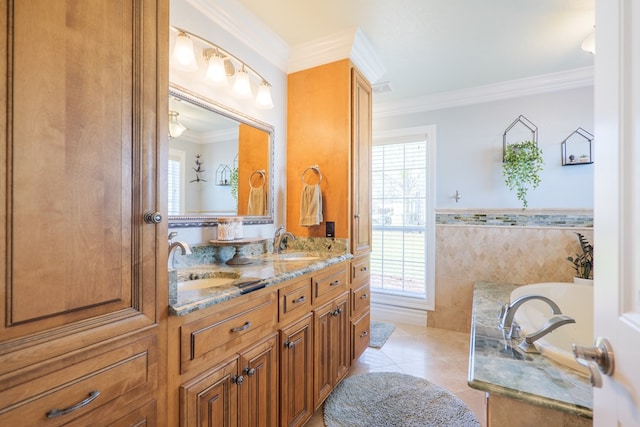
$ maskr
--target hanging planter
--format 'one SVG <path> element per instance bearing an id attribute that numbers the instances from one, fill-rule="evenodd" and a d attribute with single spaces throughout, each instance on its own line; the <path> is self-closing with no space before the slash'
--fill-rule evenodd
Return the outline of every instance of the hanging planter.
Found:
<path id="1" fill-rule="evenodd" d="M 523 142 L 506 145 L 504 151 L 503 172 L 503 176 L 508 189 L 516 192 L 517 199 L 521 201 L 524 210 L 528 207 L 527 196 L 528 191 L 537 188 L 541 181 L 539 174 L 543 168 L 542 151 L 534 141 L 523 141 Z"/>

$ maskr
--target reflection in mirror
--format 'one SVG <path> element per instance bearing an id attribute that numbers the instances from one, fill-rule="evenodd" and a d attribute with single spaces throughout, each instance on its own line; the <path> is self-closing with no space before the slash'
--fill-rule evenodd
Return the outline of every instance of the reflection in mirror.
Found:
<path id="1" fill-rule="evenodd" d="M 273 223 L 273 183 L 271 177 L 273 161 L 273 127 L 239 112 L 232 110 L 204 97 L 172 84 L 170 88 L 169 109 L 169 125 L 168 197 L 169 227 L 207 226 L 217 224 L 217 217 L 242 216 L 245 224 Z"/>

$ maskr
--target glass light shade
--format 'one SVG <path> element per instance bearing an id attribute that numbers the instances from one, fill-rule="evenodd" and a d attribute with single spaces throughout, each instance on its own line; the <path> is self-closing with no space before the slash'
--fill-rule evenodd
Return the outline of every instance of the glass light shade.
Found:
<path id="1" fill-rule="evenodd" d="M 180 32 L 176 38 L 172 58 L 176 66 L 181 69 L 187 71 L 197 71 L 197 65 L 194 50 L 193 43 L 190 37 L 185 32 Z"/>
<path id="2" fill-rule="evenodd" d="M 170 139 L 179 137 L 187 128 L 178 121 L 178 117 L 179 113 L 175 111 L 169 111 L 169 126 L 168 124 L 169 132 L 169 137 Z"/>
<path id="3" fill-rule="evenodd" d="M 274 107 L 271 96 L 270 85 L 264 81 L 259 86 L 256 98 L 256 105 L 260 108 L 267 109 L 271 109 Z"/>
<path id="4" fill-rule="evenodd" d="M 235 94 L 240 98 L 246 99 L 251 97 L 252 93 L 249 75 L 247 71 L 242 66 L 242 69 L 236 72 L 234 85 L 233 89 Z"/>
<path id="5" fill-rule="evenodd" d="M 208 66 L 206 74 L 207 79 L 215 86 L 224 86 L 228 85 L 228 80 L 225 67 L 224 58 L 217 54 L 210 57 L 208 61 Z"/>
<path id="6" fill-rule="evenodd" d="M 584 51 L 591 53 L 595 55 L 595 30 L 594 30 L 585 38 L 581 46 Z"/>

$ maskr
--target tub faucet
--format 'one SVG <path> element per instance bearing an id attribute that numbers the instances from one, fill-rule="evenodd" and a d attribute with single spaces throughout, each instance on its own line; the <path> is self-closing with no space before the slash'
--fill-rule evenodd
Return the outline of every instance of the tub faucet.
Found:
<path id="1" fill-rule="evenodd" d="M 538 295 L 525 295 L 519 298 L 518 298 L 509 304 L 505 304 L 502 308 L 500 326 L 504 329 L 511 329 L 516 311 L 523 304 L 528 301 L 536 299 L 546 302 L 551 308 L 554 315 L 560 315 L 562 313 L 558 305 L 550 299 L 544 296 Z"/>
<path id="2" fill-rule="evenodd" d="M 175 268 L 174 263 L 175 265 L 175 254 L 174 252 L 176 248 L 180 249 L 182 255 L 188 255 L 193 253 L 189 245 L 185 242 L 175 241 L 177 242 L 172 242 L 172 239 L 177 236 L 177 232 L 171 232 L 168 236 L 168 244 L 169 242 L 168 251 L 168 260 L 172 261 L 170 267 L 171 268 Z"/>
<path id="3" fill-rule="evenodd" d="M 533 344 L 537 340 L 541 338 L 556 329 L 567 324 L 576 323 L 575 319 L 566 315 L 556 315 L 551 318 L 543 325 L 541 329 L 531 334 L 525 336 L 524 340 L 520 343 L 519 348 L 528 353 L 540 353 Z"/>
<path id="4" fill-rule="evenodd" d="M 276 230 L 274 236 L 274 253 L 277 254 L 281 252 L 282 248 L 282 245 L 284 238 L 294 240 L 297 238 L 290 232 L 285 231 L 284 225 L 280 225 Z"/>

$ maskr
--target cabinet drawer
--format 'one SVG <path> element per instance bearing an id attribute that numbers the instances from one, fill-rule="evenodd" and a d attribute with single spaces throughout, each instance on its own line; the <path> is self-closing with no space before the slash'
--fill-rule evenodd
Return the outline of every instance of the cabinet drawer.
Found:
<path id="1" fill-rule="evenodd" d="M 364 284 L 369 282 L 370 278 L 370 258 L 368 255 L 353 259 L 351 267 L 351 278 L 352 288 L 357 288 Z"/>
<path id="2" fill-rule="evenodd" d="M 362 354 L 369 344 L 370 340 L 370 315 L 367 311 L 362 317 L 352 322 L 352 361 L 354 361 Z"/>
<path id="3" fill-rule="evenodd" d="M 279 321 L 281 322 L 299 316 L 309 311 L 311 306 L 311 281 L 308 277 L 289 284 L 285 285 L 279 289 Z"/>
<path id="4" fill-rule="evenodd" d="M 244 344 L 264 335 L 272 330 L 277 321 L 277 311 L 275 291 L 226 309 L 221 310 L 212 315 L 181 326 L 181 365 L 183 373 L 196 361 L 206 361 L 235 351 Z"/>
<path id="5" fill-rule="evenodd" d="M 357 289 L 352 291 L 352 313 L 351 311 L 352 316 L 356 316 L 361 313 L 369 309 L 370 303 L 370 286 L 368 282 L 366 284 Z"/>
<path id="6" fill-rule="evenodd" d="M 81 361 L 58 371 L 19 385 L 3 392 L 0 398 L 0 425 L 37 425 L 56 426 L 68 423 L 79 417 L 97 409 L 118 398 L 132 392 L 131 400 L 151 391 L 157 382 L 157 376 L 155 355 L 152 351 L 153 339 L 148 337 L 106 352 L 98 356 Z"/>
<path id="7" fill-rule="evenodd" d="M 341 263 L 338 267 L 326 270 L 326 272 L 320 272 L 312 278 L 313 288 L 313 304 L 322 303 L 327 301 L 333 297 L 338 295 L 348 289 L 347 284 L 347 278 L 346 265 Z"/>

